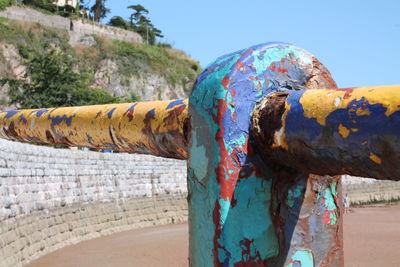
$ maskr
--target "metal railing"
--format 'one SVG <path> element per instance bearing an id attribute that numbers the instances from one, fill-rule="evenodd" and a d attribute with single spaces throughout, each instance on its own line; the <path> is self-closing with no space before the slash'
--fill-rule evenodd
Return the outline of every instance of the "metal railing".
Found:
<path id="1" fill-rule="evenodd" d="M 313 55 L 292 45 L 281 43 L 267 43 L 221 57 L 207 67 L 199 76 L 188 100 L 177 100 L 94 106 L 29 110 L 13 110 L 0 113 L 0 136 L 10 140 L 92 147 L 147 154 L 188 160 L 188 190 L 190 237 L 190 266 L 343 266 L 342 219 L 342 202 L 340 174 L 344 174 L 394 180 L 400 178 L 398 165 L 400 161 L 400 86 L 382 86 L 338 89 L 329 72 Z"/>

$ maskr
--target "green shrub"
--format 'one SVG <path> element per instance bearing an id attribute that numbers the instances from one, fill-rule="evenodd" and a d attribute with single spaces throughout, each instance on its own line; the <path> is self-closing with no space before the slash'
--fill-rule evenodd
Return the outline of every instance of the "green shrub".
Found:
<path id="1" fill-rule="evenodd" d="M 12 3 L 12 1 L 10 0 L 0 0 L 0 10 L 2 10 L 6 9 L 6 7 L 10 6 Z"/>
<path id="2" fill-rule="evenodd" d="M 96 88 L 85 87 L 83 88 L 78 88 L 72 91 L 72 101 L 67 104 L 74 106 L 93 105 L 102 104 L 115 103 L 120 102 L 119 98 L 115 97 L 114 97 L 107 92 L 103 90 Z"/>
<path id="3" fill-rule="evenodd" d="M 57 12 L 57 5 L 53 4 L 52 1 L 48 0 L 23 0 L 23 4 L 36 8 L 48 11 L 49 12 L 53 13 Z"/>
<path id="4" fill-rule="evenodd" d="M 54 49 L 50 49 L 42 53 L 37 53 L 28 61 L 27 68 L 26 78 L 30 77 L 30 82 L 14 79 L 4 79 L 0 80 L 0 84 L 9 84 L 9 97 L 12 104 L 16 104 L 23 108 L 31 108 L 54 107 L 77 105 L 82 105 L 101 104 L 118 102 L 118 99 L 112 96 L 108 93 L 99 89 L 89 87 L 89 78 L 87 70 L 82 69 L 78 72 L 74 70 L 77 65 L 76 59 L 65 53 Z"/>
<path id="5" fill-rule="evenodd" d="M 109 25 L 115 27 L 121 28 L 127 30 L 131 27 L 129 27 L 129 22 L 128 22 L 121 17 L 119 16 L 115 16 L 111 18 L 108 24 Z"/>

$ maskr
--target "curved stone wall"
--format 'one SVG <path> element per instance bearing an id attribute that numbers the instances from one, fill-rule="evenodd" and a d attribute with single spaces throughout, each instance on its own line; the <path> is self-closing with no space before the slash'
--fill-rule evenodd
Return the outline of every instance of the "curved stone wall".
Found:
<path id="1" fill-rule="evenodd" d="M 183 222 L 187 220 L 186 185 L 186 162 L 143 155 L 100 153 L 67 150 L 0 140 L 0 266 L 21 266 L 34 259 L 64 246 L 111 233 L 142 227 L 161 224 Z"/>
<path id="2" fill-rule="evenodd" d="M 356 205 L 372 203 L 377 202 L 383 202 L 400 201 L 400 181 L 382 181 L 374 179 L 354 177 L 346 175 L 342 175 L 343 190 L 343 194 L 348 194 L 350 201 L 351 205 Z"/>

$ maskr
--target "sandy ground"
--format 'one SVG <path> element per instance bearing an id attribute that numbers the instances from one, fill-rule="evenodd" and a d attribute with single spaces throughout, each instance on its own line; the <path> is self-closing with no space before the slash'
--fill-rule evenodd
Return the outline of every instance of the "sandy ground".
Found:
<path id="1" fill-rule="evenodd" d="M 84 267 L 137 266 L 154 267 L 161 266 L 166 267 L 187 266 L 188 234 L 187 224 L 178 224 L 130 231 L 82 242 L 74 246 L 67 247 L 45 256 L 31 263 L 29 267 Z M 345 266 L 353 267 L 358 266 L 369 267 L 400 266 L 400 205 L 392 206 L 381 205 L 356 208 L 352 208 L 344 218 L 344 236 Z"/>

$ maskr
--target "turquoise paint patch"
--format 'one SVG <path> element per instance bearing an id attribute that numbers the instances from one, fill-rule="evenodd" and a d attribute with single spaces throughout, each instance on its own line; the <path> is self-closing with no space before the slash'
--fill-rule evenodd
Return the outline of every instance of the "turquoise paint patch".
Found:
<path id="1" fill-rule="evenodd" d="M 221 198 L 219 199 L 220 209 L 219 211 L 220 215 L 220 224 L 222 228 L 225 223 L 226 219 L 228 215 L 231 203 L 230 200 L 225 200 Z"/>
<path id="2" fill-rule="evenodd" d="M 236 206 L 230 208 L 228 215 L 225 222 L 219 242 L 221 244 L 225 244 L 225 249 L 231 253 L 231 259 L 229 267 L 242 260 L 243 250 L 242 242 L 244 238 L 252 241 L 253 245 L 250 247 L 249 256 L 254 257 L 259 252 L 261 259 L 277 256 L 279 248 L 277 239 L 269 210 L 264 208 L 270 206 L 271 198 L 271 190 L 272 182 L 252 176 L 246 179 L 240 180 L 236 186 L 234 197 L 236 200 Z"/>
<path id="3" fill-rule="evenodd" d="M 292 54 L 296 57 L 304 61 L 305 64 L 311 64 L 312 62 L 310 55 L 304 52 L 293 46 L 287 46 L 285 47 L 280 46 L 276 47 L 268 47 L 263 50 L 258 50 L 253 52 L 254 58 L 253 66 L 255 67 L 257 76 L 262 74 L 273 62 L 278 62 L 282 59 L 289 59 L 289 55 Z M 263 54 L 263 52 L 268 49 L 268 53 Z"/>
<path id="4" fill-rule="evenodd" d="M 305 267 L 314 267 L 314 261 L 312 252 L 307 250 L 298 250 L 300 251 L 296 251 L 294 255 L 291 258 L 290 263 L 286 266 L 289 267 L 298 267 L 296 266 Z M 296 263 L 301 265 L 295 265 Z"/>
<path id="5" fill-rule="evenodd" d="M 192 197 L 190 199 L 190 219 L 196 226 L 196 228 L 190 228 L 189 236 L 190 248 L 191 246 L 190 255 L 192 266 L 213 266 L 214 264 L 212 246 L 213 248 L 213 237 L 215 230 L 215 226 L 211 215 L 213 211 L 215 203 L 215 198 L 209 196 L 217 196 L 219 189 L 219 187 L 214 178 L 209 179 L 208 182 L 209 189 L 208 190 L 195 180 L 189 172 L 188 187 L 189 193 Z"/>
<path id="6" fill-rule="evenodd" d="M 317 200 L 321 200 L 319 199 L 323 198 L 323 203 L 325 210 L 325 212 L 329 212 L 329 225 L 335 225 L 337 222 L 337 217 L 336 213 L 337 207 L 331 189 L 332 183 L 329 188 L 326 188 L 323 192 L 323 193 L 320 192 L 317 197 Z M 337 193 L 336 191 L 336 187 L 334 187 L 334 192 Z"/>

